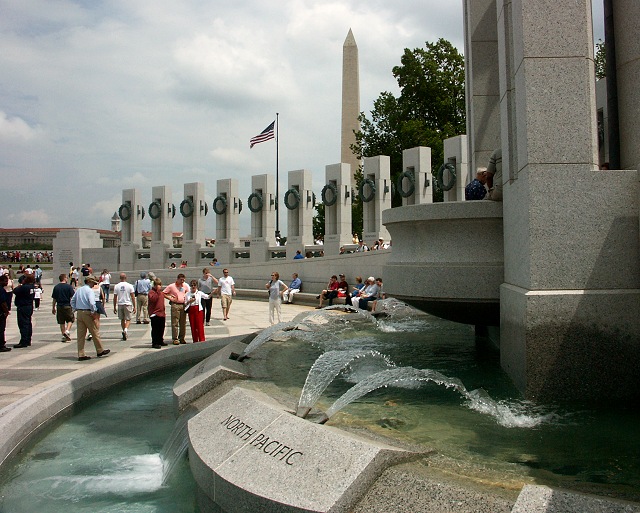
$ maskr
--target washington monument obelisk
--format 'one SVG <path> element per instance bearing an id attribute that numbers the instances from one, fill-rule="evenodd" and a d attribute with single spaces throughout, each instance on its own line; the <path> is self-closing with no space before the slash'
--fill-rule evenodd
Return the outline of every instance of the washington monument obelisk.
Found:
<path id="1" fill-rule="evenodd" d="M 350 29 L 343 45 L 342 104 L 341 154 L 341 162 L 351 164 L 352 186 L 356 184 L 352 176 L 358 169 L 360 162 L 353 153 L 350 146 L 356 142 L 354 131 L 360 131 L 360 125 L 358 118 L 360 111 L 359 78 L 358 49 L 353 35 Z"/>

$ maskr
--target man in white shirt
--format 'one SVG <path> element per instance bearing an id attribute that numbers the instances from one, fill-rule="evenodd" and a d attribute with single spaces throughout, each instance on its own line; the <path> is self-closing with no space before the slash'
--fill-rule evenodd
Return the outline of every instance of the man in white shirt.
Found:
<path id="1" fill-rule="evenodd" d="M 114 286 L 114 295 L 113 299 L 114 303 L 114 313 L 116 313 L 121 322 L 122 332 L 122 341 L 127 340 L 128 334 L 128 329 L 132 316 L 136 311 L 134 289 L 133 285 L 127 282 L 127 277 L 125 273 L 120 273 L 120 282 Z"/>
<path id="2" fill-rule="evenodd" d="M 218 290 L 220 293 L 223 316 L 224 321 L 228 320 L 229 316 L 228 316 L 232 300 L 232 296 L 236 294 L 235 287 L 235 283 L 233 279 L 229 274 L 228 268 L 223 269 L 223 277 L 218 280 Z"/>

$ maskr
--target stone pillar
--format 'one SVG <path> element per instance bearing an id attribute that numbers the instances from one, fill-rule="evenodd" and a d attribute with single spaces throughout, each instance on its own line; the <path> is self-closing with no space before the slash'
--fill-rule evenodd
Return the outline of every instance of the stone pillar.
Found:
<path id="1" fill-rule="evenodd" d="M 363 184 L 360 189 L 363 202 L 363 238 L 366 244 L 372 245 L 381 237 L 384 241 L 389 242 L 390 236 L 386 227 L 382 225 L 382 211 L 391 207 L 391 187 L 390 156 L 377 156 L 364 159 L 363 174 Z M 373 190 L 367 181 L 367 180 L 375 185 Z M 370 201 L 364 201 L 369 196 L 373 196 Z"/>
<path id="2" fill-rule="evenodd" d="M 500 146 L 500 119 L 498 42 L 496 0 L 464 0 L 465 57 L 465 69 L 468 70 L 465 76 L 467 134 L 468 138 L 470 169 L 474 171 L 477 167 L 486 166 L 493 151 Z"/>
<path id="3" fill-rule="evenodd" d="M 122 204 L 119 210 L 119 214 L 122 220 L 121 229 L 120 264 L 123 269 L 134 269 L 136 261 L 136 251 L 142 247 L 142 235 L 141 222 L 145 215 L 145 209 L 140 203 L 139 191 L 136 189 L 126 189 L 122 191 Z"/>
<path id="4" fill-rule="evenodd" d="M 353 238 L 352 231 L 351 169 L 349 164 L 340 163 L 326 166 L 325 174 L 327 183 L 323 189 L 322 200 L 325 204 L 325 225 L 324 248 L 325 255 L 337 255 L 341 246 L 345 244 L 351 244 Z"/>
<path id="5" fill-rule="evenodd" d="M 205 188 L 204 183 L 198 182 L 184 184 L 184 198 L 180 204 L 179 210 L 183 218 L 183 236 L 182 259 L 187 261 L 189 266 L 195 266 L 199 265 L 199 256 L 200 248 L 205 246 L 205 217 L 208 213 L 208 206 L 205 201 Z"/>
<path id="6" fill-rule="evenodd" d="M 636 171 L 597 172 L 597 138 L 591 9 L 591 0 L 557 3 L 546 0 L 498 0 L 501 77 L 501 98 L 504 200 L 503 204 L 505 275 L 500 293 L 501 323 L 501 364 L 528 398 L 609 401 L 639 394 L 640 370 L 638 363 L 640 324 L 637 313 L 640 308 L 640 281 L 638 231 L 638 184 Z"/>
<path id="7" fill-rule="evenodd" d="M 242 202 L 239 197 L 238 179 L 223 179 L 217 181 L 217 195 L 213 202 L 212 207 L 216 216 L 216 233 L 215 256 L 221 264 L 227 265 L 231 263 L 234 247 L 239 245 L 239 215 L 242 208 Z"/>
<path id="8" fill-rule="evenodd" d="M 396 185 L 402 197 L 402 205 L 404 206 L 429 203 L 433 203 L 433 197 L 431 165 L 431 148 L 427 147 L 416 147 L 409 149 L 403 150 L 403 176 Z M 411 187 L 413 183 L 413 192 L 411 192 Z M 404 175 L 411 175 L 412 179 L 407 176 Z"/>
<path id="9" fill-rule="evenodd" d="M 251 212 L 251 262 L 266 262 L 269 258 L 269 247 L 276 245 L 275 234 L 275 178 L 271 175 L 265 174 L 252 176 L 252 192 L 247 201 L 247 206 Z"/>
<path id="10" fill-rule="evenodd" d="M 462 135 L 444 140 L 444 157 L 445 163 L 455 164 L 455 179 L 453 185 L 450 190 L 444 192 L 444 201 L 463 201 L 465 197 L 464 192 L 465 187 L 470 181 L 470 171 L 469 166 L 467 137 Z M 443 180 L 444 184 L 448 184 L 452 178 L 449 171 L 444 171 L 443 176 Z"/>
<path id="11" fill-rule="evenodd" d="M 620 154 L 621 168 L 626 169 L 640 169 L 640 122 L 640 92 L 638 88 L 638 77 L 640 77 L 640 47 L 638 43 L 638 21 L 640 17 L 640 3 L 635 0 L 617 0 L 613 3 L 613 10 L 615 30 L 615 41 L 619 112 Z"/>
<path id="12" fill-rule="evenodd" d="M 360 112 L 359 77 L 358 48 L 351 29 L 350 29 L 343 45 L 343 65 L 342 88 L 342 114 L 341 137 L 341 162 L 350 164 L 352 173 L 351 180 L 351 187 L 355 187 L 355 182 L 353 174 L 359 169 L 360 162 L 353 153 L 351 146 L 356 143 L 355 132 L 360 131 L 360 123 L 358 119 Z"/>
<path id="13" fill-rule="evenodd" d="M 314 211 L 312 198 L 313 194 L 312 189 L 312 176 L 311 171 L 303 169 L 304 170 L 289 171 L 288 176 L 288 188 L 284 196 L 284 204 L 287 214 L 287 227 L 288 225 L 286 252 L 289 259 L 293 258 L 299 249 L 304 256 L 305 252 L 305 245 L 313 245 L 313 217 Z M 311 198 L 311 202 L 306 200 Z"/>
<path id="14" fill-rule="evenodd" d="M 151 227 L 152 237 L 150 249 L 150 266 L 154 269 L 158 269 L 165 268 L 167 263 L 167 250 L 173 247 L 173 239 L 172 234 L 173 220 L 176 210 L 172 202 L 171 188 L 167 186 L 156 186 L 152 188 L 152 201 L 148 208 L 148 214 L 151 219 Z"/>

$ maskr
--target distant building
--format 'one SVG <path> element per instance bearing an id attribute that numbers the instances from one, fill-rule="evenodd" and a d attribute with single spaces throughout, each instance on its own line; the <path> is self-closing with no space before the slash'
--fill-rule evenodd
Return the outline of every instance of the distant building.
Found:
<path id="1" fill-rule="evenodd" d="M 59 232 L 68 228 L 0 228 L 0 246 L 14 248 L 20 248 L 29 245 L 39 246 L 44 247 L 52 248 L 53 240 Z M 95 230 L 100 236 L 103 242 L 105 248 L 120 247 L 120 232 L 109 230 L 99 230 Z"/>

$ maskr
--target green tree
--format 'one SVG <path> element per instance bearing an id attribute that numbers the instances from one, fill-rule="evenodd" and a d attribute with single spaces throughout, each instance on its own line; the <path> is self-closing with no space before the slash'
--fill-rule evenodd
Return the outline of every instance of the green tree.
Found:
<path id="1" fill-rule="evenodd" d="M 320 237 L 324 237 L 325 231 L 325 207 L 324 203 L 320 202 L 315 205 L 316 214 L 313 218 L 313 233 L 314 239 L 318 239 Z"/>
<path id="2" fill-rule="evenodd" d="M 606 63 L 605 42 L 599 40 L 596 44 L 596 50 L 594 58 L 595 69 L 596 79 L 601 79 L 606 77 Z"/>
<path id="3" fill-rule="evenodd" d="M 437 170 L 444 161 L 443 140 L 466 132 L 465 111 L 464 58 L 452 44 L 443 38 L 434 43 L 425 43 L 425 48 L 405 49 L 400 66 L 394 67 L 392 71 L 400 89 L 400 94 L 397 98 L 391 92 L 382 92 L 375 101 L 370 120 L 363 112 L 360 116 L 361 130 L 356 133 L 356 142 L 351 148 L 359 158 L 380 155 L 390 156 L 392 180 L 395 184 L 398 175 L 402 172 L 402 150 L 418 146 L 431 147 L 433 171 Z M 397 194 L 392 201 L 394 206 L 402 202 Z"/>

